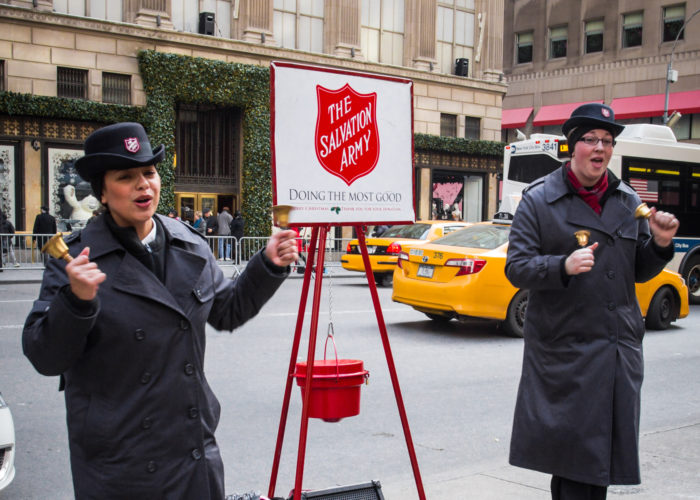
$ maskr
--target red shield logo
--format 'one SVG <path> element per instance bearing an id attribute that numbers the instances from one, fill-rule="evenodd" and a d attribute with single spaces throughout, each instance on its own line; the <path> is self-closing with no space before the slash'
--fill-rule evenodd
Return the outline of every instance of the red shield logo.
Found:
<path id="1" fill-rule="evenodd" d="M 329 90 L 317 84 L 317 119 L 315 135 L 315 149 L 317 157 L 324 169 L 341 179 L 349 186 L 357 179 L 370 173 L 377 165 L 380 148 L 376 117 L 376 93 L 360 94 L 347 84 L 338 90 Z"/>
<path id="2" fill-rule="evenodd" d="M 140 149 L 140 144 L 137 137 L 132 137 L 124 139 L 125 146 L 126 150 L 132 153 L 137 153 Z"/>

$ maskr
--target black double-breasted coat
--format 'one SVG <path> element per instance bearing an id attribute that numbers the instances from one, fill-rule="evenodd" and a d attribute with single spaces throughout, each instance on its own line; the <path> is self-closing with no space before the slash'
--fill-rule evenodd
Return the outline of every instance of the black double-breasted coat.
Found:
<path id="1" fill-rule="evenodd" d="M 642 344 L 644 325 L 635 292 L 635 282 L 647 281 L 656 275 L 673 256 L 673 247 L 663 249 L 653 243 L 646 220 L 635 219 L 634 211 L 640 202 L 638 195 L 626 184 L 620 183 L 605 202 L 601 214 L 596 214 L 566 183 L 563 167 L 531 185 L 524 193 L 513 220 L 505 273 L 514 286 L 530 290 L 524 330 L 524 352 L 522 374 L 517 397 L 510 451 L 510 464 L 594 485 L 635 484 L 640 482 L 638 451 L 640 392 L 643 376 Z M 598 242 L 592 271 L 564 278 L 562 271 L 563 262 L 578 246 L 574 232 L 582 229 L 590 231 L 589 245 Z"/>
<path id="2" fill-rule="evenodd" d="M 23 334 L 23 350 L 40 374 L 64 376 L 69 442 L 75 494 L 77 499 L 222 499 L 224 495 L 223 465 L 214 435 L 221 409 L 204 375 L 205 323 L 219 330 L 232 330 L 254 316 L 287 276 L 266 263 L 258 253 L 236 281 L 224 277 L 203 237 L 181 222 L 157 215 L 168 236 L 165 284 L 122 247 L 100 217 L 68 241 L 70 255 L 77 256 L 84 247 L 90 246 L 90 257 L 108 277 L 100 286 L 93 314 L 85 316 L 67 298 L 68 281 L 63 260 L 49 259 L 40 293 L 26 321 Z"/>

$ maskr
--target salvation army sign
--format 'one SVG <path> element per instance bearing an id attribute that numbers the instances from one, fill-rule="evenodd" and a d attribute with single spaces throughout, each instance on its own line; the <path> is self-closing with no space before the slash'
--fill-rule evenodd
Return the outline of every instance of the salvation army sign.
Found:
<path id="1" fill-rule="evenodd" d="M 290 214 L 290 223 L 299 225 L 323 223 L 342 224 L 414 221 L 412 95 L 411 80 L 291 63 L 273 62 L 271 66 L 271 135 L 273 158 L 273 192 L 275 204 L 291 205 L 295 208 Z"/>

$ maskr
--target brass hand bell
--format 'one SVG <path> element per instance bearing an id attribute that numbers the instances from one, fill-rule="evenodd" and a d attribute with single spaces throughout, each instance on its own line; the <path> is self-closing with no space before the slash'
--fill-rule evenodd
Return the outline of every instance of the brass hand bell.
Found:
<path id="1" fill-rule="evenodd" d="M 46 253 L 51 256 L 58 259 L 62 258 L 68 262 L 72 261 L 73 257 L 68 253 L 68 248 L 65 242 L 61 233 L 57 233 L 49 239 L 47 243 L 42 247 L 41 252 Z"/>
<path id="2" fill-rule="evenodd" d="M 649 207 L 648 207 L 646 203 L 641 203 L 635 210 L 634 214 L 635 218 L 647 218 L 647 219 L 651 217 L 651 211 Z"/>
<path id="3" fill-rule="evenodd" d="M 580 230 L 573 233 L 576 238 L 579 246 L 583 247 L 587 246 L 590 235 L 590 231 L 586 230 Z"/>
<path id="4" fill-rule="evenodd" d="M 286 229 L 289 225 L 289 214 L 293 208 L 292 206 L 288 205 L 274 205 L 272 209 L 274 224 L 282 229 Z"/>

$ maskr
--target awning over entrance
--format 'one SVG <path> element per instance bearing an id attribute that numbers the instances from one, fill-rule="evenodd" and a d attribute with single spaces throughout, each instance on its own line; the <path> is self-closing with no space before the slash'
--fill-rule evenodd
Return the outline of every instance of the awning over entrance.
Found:
<path id="1" fill-rule="evenodd" d="M 524 127 L 534 108 L 532 107 L 527 107 L 525 108 L 507 109 L 503 109 L 502 114 L 502 129 L 508 129 Z"/>
<path id="2" fill-rule="evenodd" d="M 574 109 L 575 109 L 581 105 L 592 102 L 603 103 L 603 100 L 591 101 L 575 103 L 569 103 L 545 106 L 542 106 L 537 113 L 533 121 L 533 126 L 541 126 L 563 124 L 570 116 Z"/>
<path id="3" fill-rule="evenodd" d="M 665 94 L 649 95 L 614 99 L 611 104 L 614 111 L 616 119 L 628 119 L 646 117 L 662 116 L 664 110 Z M 700 90 L 694 90 L 692 91 L 670 93 L 669 97 L 668 112 L 678 111 L 682 114 L 687 114 L 700 113 Z"/>

